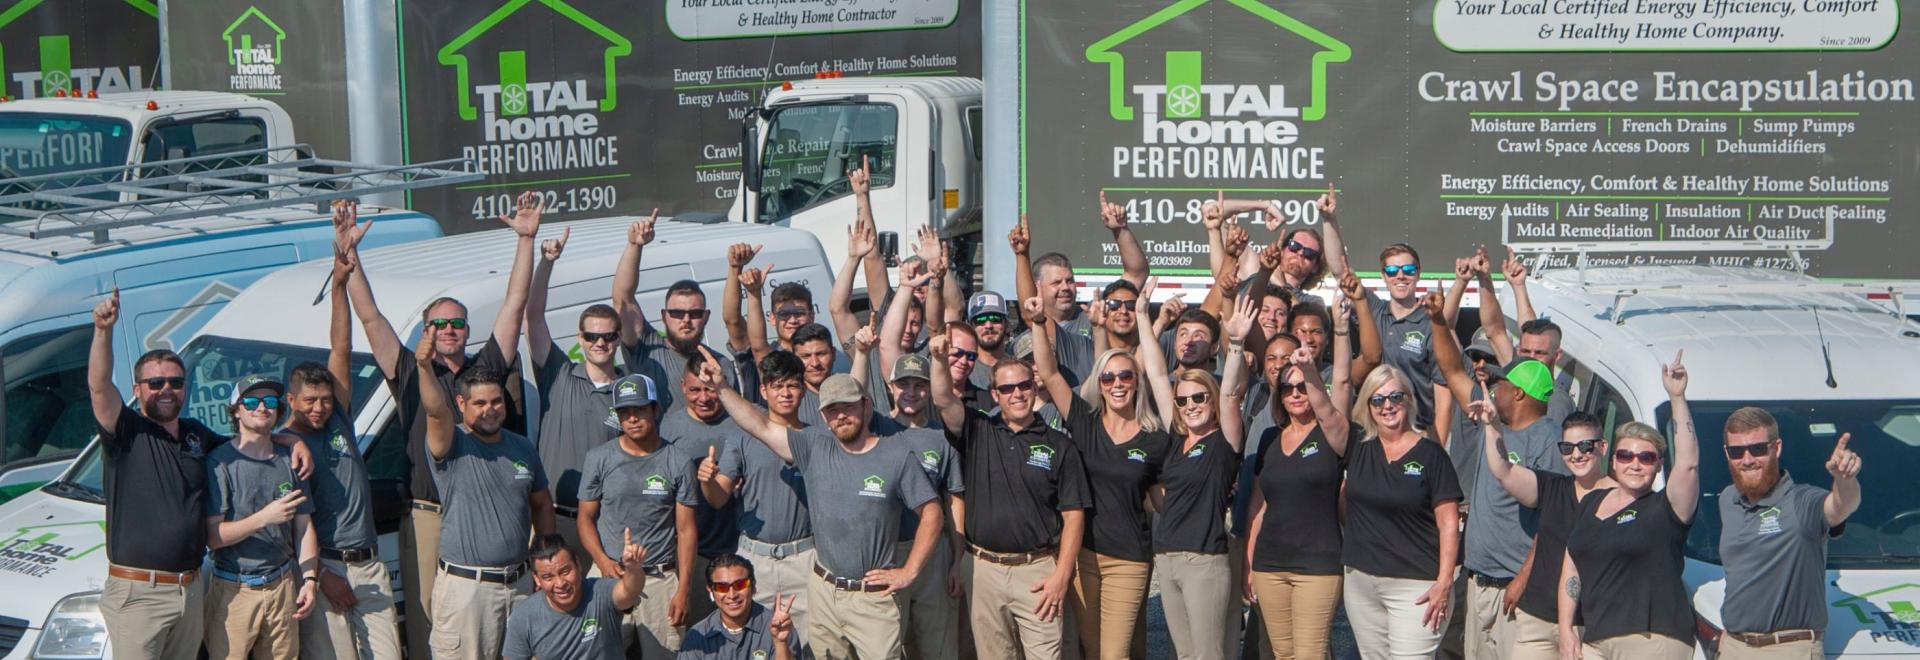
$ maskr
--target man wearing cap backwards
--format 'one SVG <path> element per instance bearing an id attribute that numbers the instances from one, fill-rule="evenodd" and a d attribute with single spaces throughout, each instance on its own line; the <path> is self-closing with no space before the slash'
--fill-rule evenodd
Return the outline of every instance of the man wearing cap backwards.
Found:
<path id="1" fill-rule="evenodd" d="M 632 570 L 646 573 L 645 589 L 638 605 L 622 622 L 622 634 L 637 641 L 628 654 L 633 657 L 657 657 L 677 651 L 690 618 L 689 613 L 697 532 L 695 510 L 697 489 L 690 460 L 674 445 L 665 444 L 658 432 L 659 405 L 653 380 L 635 373 L 614 383 L 612 407 L 621 427 L 620 440 L 595 447 L 586 455 L 580 492 L 579 536 L 596 575 L 619 579 Z M 643 565 L 625 565 L 607 550 L 623 547 L 629 538 L 643 549 L 648 561 Z"/>
<path id="2" fill-rule="evenodd" d="M 803 474 L 818 558 L 808 590 L 810 614 L 807 633 L 814 654 L 826 658 L 895 658 L 904 655 L 899 593 L 914 585 L 941 539 L 944 519 L 939 496 L 914 457 L 900 443 L 885 441 L 868 427 L 873 407 L 860 382 L 850 375 L 836 374 L 824 380 L 819 391 L 820 410 L 830 434 L 818 429 L 793 430 L 769 421 L 761 412 L 725 385 L 717 370 L 706 365 L 702 378 L 722 389 L 722 402 L 744 430 Z M 920 516 L 908 557 L 899 557 L 896 545 L 903 514 L 910 509 Z"/>
<path id="3" fill-rule="evenodd" d="M 214 448 L 207 456 L 207 545 L 213 550 L 214 580 L 210 586 L 206 646 L 211 658 L 238 660 L 253 657 L 293 660 L 299 653 L 298 620 L 308 617 L 317 596 L 319 550 L 311 519 L 312 504 L 305 492 L 308 485 L 294 471 L 289 448 L 274 443 L 274 429 L 283 418 L 285 387 L 275 378 L 251 375 L 235 385 L 227 410 L 238 434 L 233 441 Z"/>
<path id="4" fill-rule="evenodd" d="M 1514 628 L 1512 610 L 1526 582 L 1524 569 L 1538 524 L 1538 511 L 1522 508 L 1488 471 L 1484 460 L 1479 462 L 1472 493 L 1473 510 L 1467 521 L 1465 567 L 1468 573 L 1465 645 L 1467 658 L 1505 658 L 1511 653 Z M 1562 420 L 1547 415 L 1554 380 L 1546 364 L 1529 358 L 1518 358 L 1503 366 L 1485 364 L 1486 381 L 1480 381 L 1499 423 L 1507 429 L 1503 432 L 1508 462 L 1536 471 L 1565 475 L 1569 473 L 1557 452 Z M 1477 380 L 1465 370 L 1461 352 L 1436 346 L 1435 358 L 1450 390 L 1457 392 L 1473 392 Z M 1435 332 L 1435 336 L 1450 336 L 1450 332 Z M 1446 323 L 1444 314 L 1433 323 Z"/>

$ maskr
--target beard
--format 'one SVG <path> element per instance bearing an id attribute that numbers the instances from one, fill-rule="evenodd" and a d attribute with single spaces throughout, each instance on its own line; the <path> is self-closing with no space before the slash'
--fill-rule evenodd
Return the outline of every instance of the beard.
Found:
<path id="1" fill-rule="evenodd" d="M 1750 476 L 1736 465 L 1730 470 L 1733 483 L 1739 493 L 1750 502 L 1756 502 L 1770 493 L 1778 483 L 1781 477 L 1781 470 L 1777 461 L 1769 461 L 1766 466 L 1755 476 Z"/>
<path id="2" fill-rule="evenodd" d="M 141 411 L 144 416 L 153 421 L 161 423 L 166 423 L 174 421 L 179 418 L 181 411 L 181 405 L 177 399 L 170 401 L 163 401 L 157 397 L 141 404 Z"/>

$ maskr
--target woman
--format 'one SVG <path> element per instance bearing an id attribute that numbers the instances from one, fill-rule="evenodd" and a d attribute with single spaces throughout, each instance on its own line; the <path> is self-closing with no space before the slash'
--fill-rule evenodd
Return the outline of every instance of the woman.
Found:
<path id="1" fill-rule="evenodd" d="M 1616 429 L 1610 471 L 1616 487 L 1596 489 L 1581 499 L 1568 539 L 1562 567 L 1565 588 L 1558 590 L 1560 654 L 1562 658 L 1682 660 L 1692 657 L 1694 614 L 1681 577 L 1684 565 L 1682 551 L 1698 502 L 1699 482 L 1697 441 L 1685 393 L 1687 373 L 1678 353 L 1673 363 L 1663 368 L 1663 382 L 1670 397 L 1674 434 L 1671 450 L 1672 467 L 1662 491 L 1652 489 L 1668 451 L 1667 442 L 1655 428 L 1639 422 L 1627 422 Z M 1575 604 L 1586 628 L 1579 633 L 1574 629 Z"/>
<path id="2" fill-rule="evenodd" d="M 1232 588 L 1233 570 L 1227 552 L 1226 515 L 1241 457 L 1244 431 L 1240 413 L 1247 371 L 1244 343 L 1254 323 L 1257 309 L 1249 296 L 1240 297 L 1226 326 L 1228 341 L 1224 358 L 1224 386 L 1216 384 L 1211 374 L 1194 368 L 1177 373 L 1172 397 L 1160 399 L 1159 411 L 1180 443 L 1168 454 L 1160 473 L 1160 483 L 1150 491 L 1156 512 L 1154 570 L 1159 573 L 1162 602 L 1173 647 L 1181 660 L 1222 659 L 1235 650 L 1228 648 L 1230 639 L 1237 643 L 1237 610 Z"/>
<path id="3" fill-rule="evenodd" d="M 1463 495 L 1446 449 L 1414 430 L 1415 399 L 1408 379 L 1399 369 L 1383 365 L 1365 378 L 1352 419 L 1371 437 L 1355 446 L 1348 457 L 1347 484 L 1344 491 L 1346 519 L 1342 552 L 1345 608 L 1362 658 L 1430 657 L 1437 651 L 1450 611 L 1451 586 L 1459 555 L 1459 502 Z M 1430 305 L 1440 304 L 1436 295 Z"/>
<path id="4" fill-rule="evenodd" d="M 1296 349 L 1276 380 L 1273 415 L 1276 427 L 1263 434 L 1252 498 L 1253 511 L 1248 538 L 1248 577 L 1243 589 L 1259 603 L 1263 622 L 1275 659 L 1327 657 L 1328 636 L 1340 597 L 1342 537 L 1338 513 L 1342 474 L 1348 449 L 1349 425 L 1321 382 L 1314 350 L 1303 347 Z"/>
<path id="5" fill-rule="evenodd" d="M 1172 395 L 1159 343 L 1149 339 L 1162 329 L 1157 326 L 1137 344 L 1134 355 L 1122 349 L 1106 350 L 1093 361 L 1090 374 L 1077 396 L 1059 370 L 1047 332 L 1032 332 L 1036 375 L 1056 404 L 1068 405 L 1068 433 L 1081 451 L 1094 504 L 1086 520 L 1087 532 L 1074 575 L 1073 610 L 1084 658 L 1126 658 L 1145 654 L 1131 652 L 1135 629 L 1146 597 L 1150 577 L 1151 541 L 1145 504 L 1149 487 L 1159 481 L 1159 471 L 1172 442 L 1164 431 L 1151 396 L 1138 388 L 1149 384 L 1165 399 Z M 1147 318 L 1148 297 L 1142 295 L 1136 303 L 1137 318 Z M 1030 319 L 1039 314 L 1038 298 L 1025 302 Z M 1146 290 L 1152 291 L 1155 280 L 1150 278 Z"/>

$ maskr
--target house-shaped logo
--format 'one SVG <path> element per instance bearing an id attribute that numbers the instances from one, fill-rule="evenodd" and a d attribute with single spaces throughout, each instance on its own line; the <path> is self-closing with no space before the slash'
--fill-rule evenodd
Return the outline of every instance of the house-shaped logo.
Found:
<path id="1" fill-rule="evenodd" d="M 1257 0 L 1180 0 L 1091 44 L 1084 53 L 1087 61 L 1108 67 L 1108 114 L 1117 121 L 1134 121 L 1136 109 L 1150 115 L 1178 119 L 1194 119 L 1251 114 L 1267 117 L 1297 117 L 1310 122 L 1325 118 L 1327 110 L 1326 92 L 1329 64 L 1348 61 L 1352 50 L 1343 42 Z M 1205 84 L 1203 53 L 1198 50 L 1163 50 L 1154 58 L 1144 53 L 1136 53 L 1135 67 L 1164 67 L 1165 77 L 1162 85 L 1134 85 L 1131 90 L 1126 57 L 1119 52 L 1120 46 L 1210 3 L 1230 5 L 1269 25 L 1306 40 L 1315 48 L 1309 67 L 1310 102 L 1303 108 L 1287 107 L 1283 85 Z M 1137 108 L 1129 101 L 1138 94 L 1143 105 Z"/>
<path id="2" fill-rule="evenodd" d="M 0 541 L 0 572 L 15 573 L 37 578 L 49 576 L 61 563 L 79 559 L 105 547 L 105 522 L 100 520 L 40 525 L 17 528 L 14 534 Z"/>
<path id="3" fill-rule="evenodd" d="M 1413 476 L 1415 477 L 1422 476 L 1424 472 L 1424 465 L 1417 461 L 1411 461 L 1403 465 L 1403 472 L 1405 476 Z"/>
<path id="4" fill-rule="evenodd" d="M 662 494 L 667 492 L 667 481 L 662 475 L 649 475 L 645 480 L 645 493 L 650 494 Z"/>
<path id="5" fill-rule="evenodd" d="M 1911 630 L 1920 629 L 1920 609 L 1916 609 L 1915 603 L 1920 601 L 1920 584 L 1904 583 L 1847 598 L 1831 603 L 1832 608 L 1847 608 L 1857 621 L 1863 625 L 1877 625 L 1892 630 Z"/>
<path id="6" fill-rule="evenodd" d="M 0 47 L 0 83 L 8 87 L 3 95 L 30 98 L 60 94 L 83 95 L 93 90 L 103 93 L 146 89 L 144 76 L 151 72 L 135 62 L 152 62 L 152 56 L 143 52 L 155 44 L 135 34 L 136 29 L 151 31 L 157 41 L 158 4 L 150 0 L 123 0 L 119 2 L 48 2 L 44 0 L 18 0 L 0 3 L 0 30 L 0 43 L 21 45 L 29 39 L 37 41 L 35 49 Z M 76 50 L 114 63 L 74 62 Z M 75 48 L 75 37 L 89 39 L 84 50 Z M 101 7 L 113 7 L 115 12 L 101 12 Z M 73 34 L 50 34 L 56 31 L 69 31 Z"/>
<path id="7" fill-rule="evenodd" d="M 611 111 L 617 106 L 616 61 L 633 53 L 632 41 L 562 0 L 509 0 L 437 51 L 438 63 L 454 69 L 460 119 L 464 121 L 479 119 L 484 108 L 490 116 L 517 117 L 561 111 Z M 527 50 L 502 50 L 479 55 L 497 62 L 497 84 L 469 83 L 474 76 L 468 51 L 478 39 L 497 28 L 509 30 L 525 19 L 510 20 L 524 8 L 534 4 L 542 5 L 605 42 L 600 54 L 601 97 L 597 101 L 588 97 L 585 81 L 529 81 Z M 566 48 L 568 44 L 556 44 L 555 48 Z M 474 104 L 476 95 L 480 97 L 479 105 Z"/>
<path id="8" fill-rule="evenodd" d="M 249 7 L 221 33 L 226 47 L 227 61 L 230 65 L 247 64 L 280 64 L 286 32 L 256 7 Z M 255 38 L 271 36 L 271 45 Z"/>
<path id="9" fill-rule="evenodd" d="M 862 489 L 860 494 L 864 496 L 877 497 L 884 497 L 884 492 L 885 480 L 877 475 L 870 475 L 862 480 Z"/>

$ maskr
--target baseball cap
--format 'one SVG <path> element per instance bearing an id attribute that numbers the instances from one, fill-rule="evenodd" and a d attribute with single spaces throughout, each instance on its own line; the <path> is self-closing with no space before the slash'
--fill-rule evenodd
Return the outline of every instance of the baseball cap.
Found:
<path id="1" fill-rule="evenodd" d="M 1022 334 L 1013 341 L 1010 351 L 1010 355 L 1017 360 L 1025 360 L 1030 358 L 1033 354 L 1034 350 L 1032 332 L 1027 332 Z"/>
<path id="2" fill-rule="evenodd" d="M 967 309 L 967 319 L 971 319 L 983 313 L 995 313 L 1007 318 L 1011 316 L 1006 304 L 1005 298 L 1000 293 L 989 291 L 983 291 L 972 296 L 969 301 Z"/>
<path id="3" fill-rule="evenodd" d="M 1497 356 L 1483 328 L 1475 333 L 1471 343 L 1463 350 L 1469 361 L 1477 354 L 1489 362 L 1497 361 Z"/>
<path id="4" fill-rule="evenodd" d="M 916 378 L 930 381 L 929 359 L 923 355 L 909 353 L 901 356 L 895 362 L 889 375 L 889 382 L 894 382 L 909 378 Z"/>
<path id="5" fill-rule="evenodd" d="M 1536 400 L 1544 402 L 1549 401 L 1553 388 L 1553 379 L 1550 369 L 1544 364 L 1534 359 L 1521 357 L 1514 360 L 1502 367 L 1490 365 L 1486 368 L 1491 379 L 1504 379 Z"/>
<path id="6" fill-rule="evenodd" d="M 279 379 L 263 374 L 258 374 L 245 377 L 236 382 L 229 401 L 229 405 L 238 404 L 244 392 L 264 387 L 273 390 L 275 395 L 284 397 L 286 390 L 285 385 Z"/>
<path id="7" fill-rule="evenodd" d="M 857 379 L 847 374 L 835 374 L 828 377 L 821 385 L 818 392 L 819 408 L 824 411 L 828 406 L 845 403 L 853 403 L 861 401 L 865 395 L 864 389 Z"/>
<path id="8" fill-rule="evenodd" d="M 613 385 L 614 393 L 612 408 L 616 410 L 623 408 L 651 406 L 657 402 L 655 384 L 649 376 L 633 374 L 618 379 Z"/>

